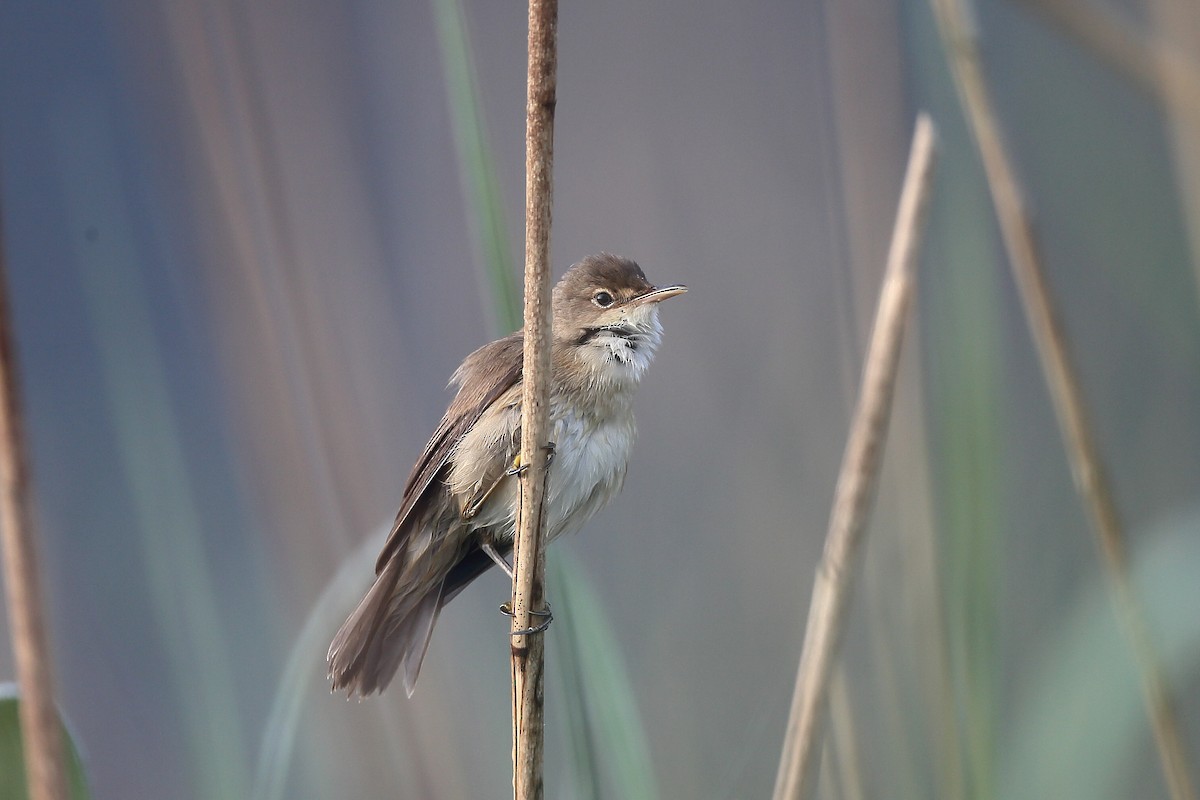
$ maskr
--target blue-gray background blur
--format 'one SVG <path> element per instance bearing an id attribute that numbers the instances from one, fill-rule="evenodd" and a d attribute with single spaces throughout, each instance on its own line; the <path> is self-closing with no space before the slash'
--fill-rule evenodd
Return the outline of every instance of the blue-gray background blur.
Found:
<path id="1" fill-rule="evenodd" d="M 370 556 L 412 463 L 449 398 L 443 385 L 462 356 L 498 333 L 482 218 L 456 69 L 452 2 L 7 1 L 0 6 L 0 197 L 36 489 L 39 531 L 61 699 L 99 798 L 505 797 L 509 778 L 507 622 L 494 610 L 508 589 L 490 574 L 446 609 L 413 701 L 396 691 L 360 704 L 329 695 L 322 680 L 324 644 L 367 580 Z M 1114 627 L 1096 550 L 1081 512 L 928 4 L 863 0 L 704 2 L 564 3 L 561 14 L 553 243 L 554 272 L 601 248 L 636 258 L 653 281 L 688 283 L 691 293 L 663 307 L 666 342 L 637 402 L 641 434 L 622 497 L 562 549 L 596 596 L 627 681 L 619 693 L 639 722 L 589 744 L 591 764 L 612 765 L 607 741 L 646 741 L 652 773 L 639 797 L 763 798 L 772 784 L 810 590 L 916 110 L 929 108 L 942 132 L 941 167 L 870 548 L 859 582 L 823 784 L 824 797 L 1165 797 L 1128 653 Z M 1200 76 L 1200 14 L 1192 0 L 983 0 L 977 7 L 986 69 L 1035 214 L 1055 292 L 1128 531 L 1154 632 L 1176 690 L 1191 760 L 1200 763 L 1200 335 L 1195 248 L 1200 239 L 1200 82 L 1170 83 L 1150 55 L 1167 52 L 1183 76 Z M 522 241 L 525 6 L 471 0 L 461 7 L 512 262 Z M 611 775 L 589 788 L 551 649 L 548 797 L 624 796 Z M 345 586 L 310 620 L 325 588 L 363 541 Z M 308 621 L 314 641 L 285 680 L 289 655 Z M 12 677 L 11 649 L 2 644 L 0 678 Z"/>

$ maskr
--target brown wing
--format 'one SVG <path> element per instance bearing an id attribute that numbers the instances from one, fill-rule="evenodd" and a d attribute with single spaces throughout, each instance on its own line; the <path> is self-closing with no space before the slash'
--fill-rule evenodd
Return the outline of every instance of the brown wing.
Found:
<path id="1" fill-rule="evenodd" d="M 401 549 L 413 530 L 410 521 L 420 519 L 437 488 L 437 479 L 444 470 L 460 438 L 471 429 L 491 403 L 519 382 L 522 370 L 523 336 L 518 332 L 488 344 L 469 355 L 451 378 L 460 388 L 410 474 L 395 522 L 376 564 L 376 574 L 380 573 L 396 552 Z"/>

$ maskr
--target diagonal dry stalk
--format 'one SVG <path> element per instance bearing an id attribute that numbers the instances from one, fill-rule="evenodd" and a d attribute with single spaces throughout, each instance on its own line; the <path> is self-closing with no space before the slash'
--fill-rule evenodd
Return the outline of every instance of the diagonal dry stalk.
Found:
<path id="1" fill-rule="evenodd" d="M 932 179 L 937 134 L 927 114 L 918 117 L 872 335 L 866 358 L 859 397 L 838 479 L 823 555 L 815 580 L 793 698 L 774 795 L 775 800 L 810 798 L 814 793 L 832 669 L 844 630 L 853 577 L 865 536 L 866 523 L 882 458 L 906 317 L 915 281 L 915 266 Z"/>
<path id="2" fill-rule="evenodd" d="M 1028 5 L 1048 18 L 1087 47 L 1090 52 L 1122 72 L 1162 106 L 1176 169 L 1177 190 L 1180 194 L 1191 247 L 1193 266 L 1200 286 L 1200 92 L 1195 91 L 1200 82 L 1200 35 L 1195 0 L 1152 0 L 1146 4 L 1153 24 L 1147 29 L 1108 5 L 1086 0 L 1022 0 Z"/>
<path id="3" fill-rule="evenodd" d="M 521 463 L 525 471 L 521 480 L 517 534 L 514 546 L 515 573 L 512 603 L 512 674 L 514 797 L 518 800 L 530 800 L 543 797 L 544 691 L 544 633 L 523 633 L 539 624 L 538 612 L 545 613 L 545 538 L 543 521 L 550 371 L 551 296 L 549 260 L 554 115 L 556 100 L 556 66 L 557 0 L 531 0 L 529 7 L 526 160 L 526 234 Z"/>
<path id="4" fill-rule="evenodd" d="M 1076 487 L 1100 547 L 1119 620 L 1136 662 L 1164 776 L 1172 800 L 1194 800 L 1195 795 L 1179 723 L 1166 679 L 1131 581 L 1124 530 L 1088 419 L 1079 382 L 1068 357 L 1066 341 L 1050 297 L 1032 224 L 991 102 L 972 28 L 961 0 L 934 0 L 935 11 L 962 105 L 981 155 L 1004 243 L 1064 440 Z"/>
<path id="5" fill-rule="evenodd" d="M 1200 80 L 1200 65 L 1177 44 L 1160 35 L 1141 29 L 1130 15 L 1122 14 L 1110 4 L 1083 0 L 1021 0 L 1030 9 L 1044 16 L 1087 48 L 1089 52 L 1117 70 L 1167 108 L 1173 104 L 1172 94 L 1175 88 L 1194 87 Z M 1193 92 L 1177 99 L 1195 108 L 1200 101 Z"/>
<path id="6" fill-rule="evenodd" d="M 3 540 L 4 574 L 16 672 L 21 691 L 19 711 L 29 796 L 30 800 L 66 800 L 68 795 L 64 767 L 63 735 L 53 700 L 51 663 L 29 506 L 29 479 L 20 408 L 3 242 L 0 234 L 0 536 Z"/>

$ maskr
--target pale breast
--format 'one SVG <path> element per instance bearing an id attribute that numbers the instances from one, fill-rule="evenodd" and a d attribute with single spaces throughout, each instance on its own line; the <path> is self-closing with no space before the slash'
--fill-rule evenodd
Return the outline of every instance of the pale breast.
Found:
<path id="1" fill-rule="evenodd" d="M 547 485 L 547 530 L 550 538 L 578 529 L 622 487 L 635 434 L 635 423 L 627 401 L 611 404 L 602 411 L 594 408 L 580 409 L 577 404 L 565 403 L 558 395 L 552 399 L 550 411 L 551 439 L 555 444 Z M 495 481 L 511 463 L 519 448 L 519 441 L 511 434 L 519 421 L 518 407 L 499 407 L 486 413 L 459 443 L 448 483 L 452 493 L 461 498 L 477 496 Z M 469 525 L 474 528 L 492 527 L 501 540 L 512 536 L 517 499 L 517 480 L 512 477 L 502 477 Z"/>
<path id="2" fill-rule="evenodd" d="M 548 530 L 550 538 L 576 530 L 618 492 L 623 484 L 636 430 L 633 416 L 627 406 L 606 414 L 580 413 L 564 404 L 553 401 L 551 411 L 555 449 L 548 484 Z"/>

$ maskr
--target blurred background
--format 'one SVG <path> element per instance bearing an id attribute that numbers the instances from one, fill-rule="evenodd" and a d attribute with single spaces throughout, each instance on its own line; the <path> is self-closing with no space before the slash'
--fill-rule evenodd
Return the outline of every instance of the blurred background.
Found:
<path id="1" fill-rule="evenodd" d="M 525 6 L 506 2 L 8 0 L 0 5 L 0 197 L 60 700 L 98 798 L 492 798 L 510 792 L 508 623 L 496 610 L 509 587 L 489 573 L 444 611 L 413 700 L 397 690 L 361 703 L 330 695 L 323 675 L 326 644 L 365 586 L 406 475 L 449 400 L 445 381 L 465 354 L 509 329 L 523 238 Z M 637 398 L 640 435 L 623 494 L 578 536 L 555 545 L 550 594 L 547 797 L 758 798 L 772 789 L 808 604 L 916 112 L 927 108 L 941 130 L 941 159 L 881 485 L 837 684 L 821 790 L 823 798 L 1157 798 L 1166 796 L 1129 649 L 1120 634 L 995 224 L 994 214 L 928 3 L 855 0 L 700 2 L 562 4 L 552 250 L 556 276 L 582 256 L 605 249 L 637 259 L 653 282 L 689 284 L 689 295 L 664 306 L 665 343 Z M 1175 693 L 1194 777 L 1200 760 L 1200 11 L 1191 0 L 979 0 L 974 11 L 986 71 L 1039 233 L 1051 282 L 1125 526 L 1143 604 Z M 5 626 L 0 680 L 14 676 Z"/>

